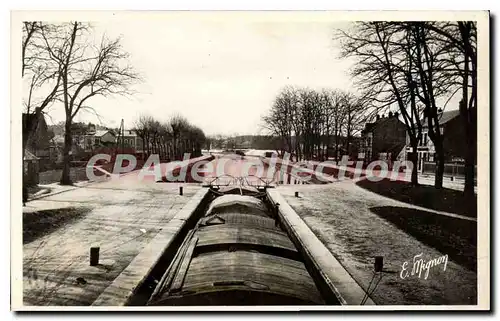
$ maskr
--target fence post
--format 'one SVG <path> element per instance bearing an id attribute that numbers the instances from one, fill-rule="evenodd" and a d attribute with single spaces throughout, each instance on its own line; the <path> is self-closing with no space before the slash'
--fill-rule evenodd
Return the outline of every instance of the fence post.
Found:
<path id="1" fill-rule="evenodd" d="M 96 246 L 90 248 L 90 266 L 97 266 L 99 262 L 99 252 L 100 248 Z"/>

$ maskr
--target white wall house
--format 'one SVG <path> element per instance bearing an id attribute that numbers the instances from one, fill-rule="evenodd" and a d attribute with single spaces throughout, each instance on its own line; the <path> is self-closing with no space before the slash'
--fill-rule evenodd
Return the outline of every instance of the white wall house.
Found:
<path id="1" fill-rule="evenodd" d="M 94 132 L 90 132 L 81 137 L 80 142 L 84 146 L 82 146 L 85 151 L 90 151 L 98 147 L 102 144 L 110 144 L 116 142 L 116 137 L 111 131 L 107 130 L 97 130 Z"/>
<path id="2" fill-rule="evenodd" d="M 124 130 L 123 137 L 123 147 L 126 148 L 132 148 L 136 153 L 140 153 L 144 152 L 143 143 L 142 138 L 139 137 L 134 130 Z M 122 145 L 122 136 L 118 134 L 117 140 L 117 144 L 120 148 Z"/>
<path id="3" fill-rule="evenodd" d="M 434 144 L 428 135 L 429 128 L 425 125 L 422 127 L 422 136 L 418 144 L 417 151 L 418 155 L 417 160 L 417 167 L 420 172 L 422 172 L 424 168 L 424 163 L 429 162 L 435 162 L 435 153 L 436 153 Z M 451 111 L 443 112 L 439 118 L 440 132 L 444 136 L 446 124 L 457 117 L 459 117 L 459 110 L 453 110 Z M 407 132 L 406 139 L 406 148 L 405 150 L 406 154 L 413 152 L 413 150 L 410 144 L 410 138 Z M 424 124 L 426 120 L 421 120 Z"/>
<path id="4" fill-rule="evenodd" d="M 373 144 L 373 134 L 372 132 L 368 132 L 364 135 L 363 135 L 361 140 L 360 141 L 359 151 L 358 155 L 358 159 L 363 160 L 370 160 L 372 156 Z"/>

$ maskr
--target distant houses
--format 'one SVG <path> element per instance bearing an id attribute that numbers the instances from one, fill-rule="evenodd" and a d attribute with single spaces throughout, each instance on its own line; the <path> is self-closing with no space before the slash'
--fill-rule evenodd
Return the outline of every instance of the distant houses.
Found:
<path id="1" fill-rule="evenodd" d="M 463 122 L 459 110 L 443 111 L 438 116 L 441 134 L 443 135 L 443 145 L 445 161 L 445 173 L 456 175 L 461 175 L 463 172 L 463 165 L 466 153 L 466 135 L 464 129 Z M 421 172 L 427 172 L 431 173 L 435 171 L 436 151 L 433 143 L 430 139 L 428 133 L 427 119 L 423 119 L 422 137 L 418 144 L 416 152 L 418 153 L 417 162 L 417 169 Z M 409 145 L 409 136 L 407 140 L 406 154 L 413 152 L 412 148 Z"/>
<path id="2" fill-rule="evenodd" d="M 46 120 L 43 114 L 37 112 L 28 114 L 24 113 L 22 117 L 23 125 L 23 137 L 29 137 L 26 143 L 23 160 L 24 167 L 27 174 L 26 183 L 29 179 L 31 184 L 38 184 L 37 173 L 52 169 L 60 169 L 62 165 L 65 141 L 64 124 L 62 123 L 55 125 L 47 125 Z M 74 123 L 72 126 L 72 142 L 70 154 L 72 161 L 87 161 L 94 153 L 105 153 L 114 154 L 118 153 L 139 154 L 143 153 L 143 146 L 142 139 L 131 129 L 123 131 L 123 138 L 119 135 L 118 130 L 103 127 L 88 123 Z"/>
<path id="3" fill-rule="evenodd" d="M 404 124 L 397 113 L 389 113 L 388 116 L 383 116 L 377 115 L 376 121 L 366 124 L 361 134 L 358 158 L 368 163 L 377 160 L 385 160 L 389 161 L 402 160 L 407 160 L 410 153 L 416 152 L 418 154 L 416 166 L 419 172 L 426 172 L 433 173 L 435 169 L 436 153 L 433 142 L 430 139 L 428 133 L 427 120 L 422 118 L 422 136 L 418 144 L 417 150 L 415 152 L 410 145 L 410 138 L 407 132 Z M 443 144 L 445 159 L 445 173 L 456 175 L 460 175 L 463 170 L 463 164 L 466 152 L 465 135 L 463 128 L 463 121 L 461 118 L 459 110 L 443 111 L 438 116 L 441 134 L 443 134 Z"/>
<path id="4" fill-rule="evenodd" d="M 23 182 L 24 187 L 36 186 L 39 182 L 39 158 L 32 153 L 28 150 L 25 150 L 23 158 L 24 173 Z"/>
<path id="5" fill-rule="evenodd" d="M 84 143 L 83 149 L 86 151 L 91 151 L 97 147 L 102 146 L 108 146 L 116 142 L 116 137 L 113 131 L 107 130 L 97 130 L 93 132 L 86 133 L 83 139 Z"/>
<path id="6" fill-rule="evenodd" d="M 95 125 L 91 124 L 83 126 L 81 124 L 75 127 L 73 134 L 72 154 L 74 159 L 88 156 L 97 151 L 113 149 L 117 152 L 132 153 L 143 153 L 143 143 L 141 138 L 136 134 L 134 130 L 128 129 L 124 130 L 123 135 L 123 139 L 116 129 L 96 129 Z M 60 133 L 54 137 L 53 142 L 61 151 L 64 146 L 64 133 Z"/>
<path id="7" fill-rule="evenodd" d="M 23 138 L 27 138 L 25 144 L 24 157 L 23 162 L 28 162 L 32 164 L 36 163 L 37 168 L 42 171 L 50 167 L 52 163 L 56 161 L 58 156 L 58 150 L 53 146 L 52 141 L 54 134 L 49 128 L 42 113 L 36 111 L 33 113 L 22 113 L 22 130 Z"/>
<path id="8" fill-rule="evenodd" d="M 401 157 L 406 141 L 406 128 L 404 123 L 399 118 L 399 114 L 390 112 L 387 117 L 378 115 L 375 122 L 365 124 L 365 126 L 361 133 L 360 145 L 359 148 L 358 159 L 362 160 L 366 163 L 378 160 L 394 161 Z"/>
<path id="9" fill-rule="evenodd" d="M 73 133 L 73 142 L 76 146 L 78 150 L 81 150 L 85 152 L 91 152 L 103 146 L 108 146 L 116 144 L 116 135 L 114 131 L 110 129 L 96 129 L 96 126 L 93 124 L 89 124 L 85 127 L 79 126 L 75 126 Z"/>
<path id="10" fill-rule="evenodd" d="M 125 129 L 122 134 L 116 137 L 116 141 L 117 147 L 126 150 L 128 150 L 137 155 L 144 154 L 144 144 L 142 138 L 139 137 L 135 131 L 136 130 Z"/>

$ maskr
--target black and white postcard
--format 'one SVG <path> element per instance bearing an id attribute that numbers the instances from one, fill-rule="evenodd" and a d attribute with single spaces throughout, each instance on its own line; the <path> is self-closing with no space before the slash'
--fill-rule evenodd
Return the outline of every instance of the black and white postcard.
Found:
<path id="1" fill-rule="evenodd" d="M 12 310 L 184 310 L 250 310 L 490 310 L 490 114 L 489 11 L 98 11 L 12 11 L 11 16 L 11 155 L 12 225 L 11 298 Z"/>

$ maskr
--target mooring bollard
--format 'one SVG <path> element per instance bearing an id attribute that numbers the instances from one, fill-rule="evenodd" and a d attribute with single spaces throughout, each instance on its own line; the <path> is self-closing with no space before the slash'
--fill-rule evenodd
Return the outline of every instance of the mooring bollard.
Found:
<path id="1" fill-rule="evenodd" d="M 381 256 L 375 256 L 374 268 L 375 272 L 382 272 L 383 268 L 383 257 Z"/>
<path id="2" fill-rule="evenodd" d="M 181 195 L 183 195 L 183 188 L 181 185 L 179 188 L 179 195 L 183 196 Z"/>
<path id="3" fill-rule="evenodd" d="M 299 192 L 296 191 L 295 193 L 295 197 L 299 197 Z"/>
<path id="4" fill-rule="evenodd" d="M 278 203 L 277 202 L 274 206 L 274 212 L 275 226 L 279 226 L 279 208 L 280 204 Z"/>
<path id="5" fill-rule="evenodd" d="M 99 264 L 99 252 L 100 248 L 98 247 L 91 247 L 90 250 L 90 266 L 95 266 Z"/>

